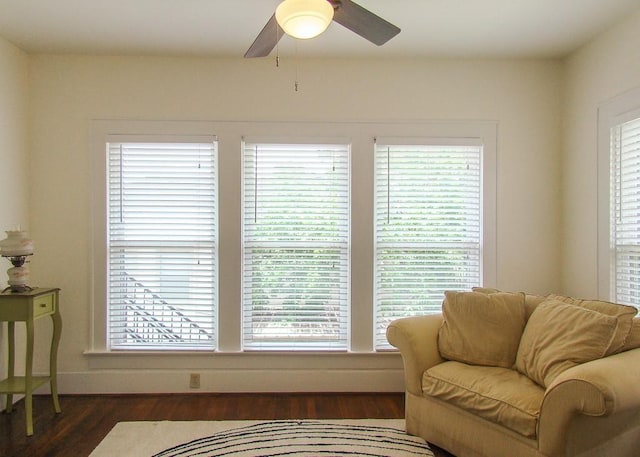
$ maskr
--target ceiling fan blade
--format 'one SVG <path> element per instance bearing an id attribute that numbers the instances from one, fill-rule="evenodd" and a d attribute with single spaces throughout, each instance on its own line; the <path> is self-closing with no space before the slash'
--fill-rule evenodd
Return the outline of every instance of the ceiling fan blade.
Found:
<path id="1" fill-rule="evenodd" d="M 401 29 L 378 16 L 350 0 L 328 0 L 335 6 L 335 11 L 333 20 L 338 23 L 373 43 L 379 46 L 384 44 L 399 33 Z"/>
<path id="2" fill-rule="evenodd" d="M 269 54 L 274 48 L 284 33 L 283 29 L 279 26 L 274 13 L 245 54 L 244 58 L 264 57 L 269 55 Z"/>

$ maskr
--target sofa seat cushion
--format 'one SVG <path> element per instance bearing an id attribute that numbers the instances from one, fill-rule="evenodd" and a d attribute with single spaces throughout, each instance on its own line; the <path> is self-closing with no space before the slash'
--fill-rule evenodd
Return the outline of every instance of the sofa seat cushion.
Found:
<path id="1" fill-rule="evenodd" d="M 476 366 L 448 360 L 431 368 L 423 374 L 422 383 L 423 393 L 440 399 L 490 421 L 499 424 L 527 437 L 535 438 L 540 409 L 545 391 L 538 385 L 515 370 L 499 367 Z"/>

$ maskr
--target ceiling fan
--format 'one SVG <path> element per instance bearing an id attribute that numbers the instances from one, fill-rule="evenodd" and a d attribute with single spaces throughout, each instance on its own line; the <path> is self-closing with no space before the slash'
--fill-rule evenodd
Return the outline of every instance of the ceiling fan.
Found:
<path id="1" fill-rule="evenodd" d="M 286 33 L 297 38 L 311 38 L 323 32 L 332 20 L 379 46 L 385 43 L 398 34 L 401 29 L 350 0 L 284 0 L 277 8 L 274 13 L 245 54 L 245 58 L 263 57 L 268 55 L 275 47 L 282 35 Z M 311 21 L 311 29 L 307 28 L 306 19 Z"/>

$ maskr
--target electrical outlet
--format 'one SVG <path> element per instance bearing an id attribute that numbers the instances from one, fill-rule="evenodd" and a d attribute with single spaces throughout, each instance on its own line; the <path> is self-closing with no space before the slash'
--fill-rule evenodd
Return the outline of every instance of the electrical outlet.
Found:
<path id="1" fill-rule="evenodd" d="M 200 387 L 200 374 L 198 373 L 190 373 L 189 387 L 193 389 L 199 389 Z"/>

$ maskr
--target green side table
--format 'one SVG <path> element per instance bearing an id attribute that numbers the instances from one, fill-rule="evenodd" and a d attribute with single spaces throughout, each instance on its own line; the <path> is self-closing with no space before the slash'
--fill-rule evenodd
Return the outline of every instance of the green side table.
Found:
<path id="1" fill-rule="evenodd" d="M 0 382 L 0 394 L 7 394 L 6 412 L 11 413 L 13 405 L 13 394 L 25 394 L 26 430 L 26 435 L 30 437 L 33 433 L 32 392 L 49 381 L 55 413 L 61 413 L 57 391 L 57 354 L 61 333 L 62 322 L 60 317 L 58 300 L 59 288 L 36 288 L 30 291 L 18 293 L 6 292 L 0 293 L 0 322 L 8 322 L 8 377 Z M 50 353 L 50 368 L 48 376 L 33 376 L 34 320 L 51 315 L 53 330 Z M 14 368 L 15 360 L 15 322 L 25 322 L 26 328 L 26 353 L 25 376 L 15 376 Z"/>

